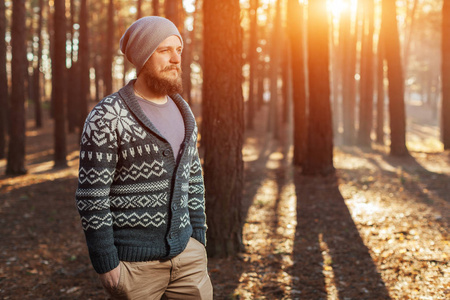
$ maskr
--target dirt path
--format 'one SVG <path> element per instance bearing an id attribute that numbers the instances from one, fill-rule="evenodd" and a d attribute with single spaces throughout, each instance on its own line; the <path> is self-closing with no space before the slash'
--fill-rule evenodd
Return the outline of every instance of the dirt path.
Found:
<path id="1" fill-rule="evenodd" d="M 386 156 L 385 149 L 367 150 L 351 147 L 336 147 L 335 154 L 336 177 L 318 178 L 301 176 L 290 164 L 292 153 L 285 135 L 279 143 L 263 137 L 266 130 L 262 127 L 248 134 L 243 156 L 246 162 L 245 204 L 243 209 L 247 217 L 244 227 L 244 243 L 247 250 L 235 259 L 209 259 L 209 268 L 215 291 L 215 299 L 445 299 L 450 297 L 449 237 L 450 175 L 450 153 L 432 153 L 428 148 L 412 153 L 412 157 L 397 159 Z M 28 130 L 28 175 L 11 178 L 0 175 L 0 299 L 107 299 L 90 264 L 74 200 L 78 164 L 77 157 L 77 135 L 69 135 L 69 169 L 51 170 L 51 128 L 40 131 Z M 0 160 L 0 174 L 4 174 L 5 160 Z M 431 127 L 419 128 L 423 133 Z M 413 149 L 416 144 L 409 138 Z"/>

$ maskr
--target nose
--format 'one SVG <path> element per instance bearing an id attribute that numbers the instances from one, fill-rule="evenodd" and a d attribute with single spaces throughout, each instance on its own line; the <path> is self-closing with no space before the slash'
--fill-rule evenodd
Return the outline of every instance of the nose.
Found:
<path id="1" fill-rule="evenodd" d="M 175 50 L 176 51 L 172 51 L 171 59 L 171 63 L 178 64 L 181 62 L 181 53 L 179 53 L 179 52 Z"/>

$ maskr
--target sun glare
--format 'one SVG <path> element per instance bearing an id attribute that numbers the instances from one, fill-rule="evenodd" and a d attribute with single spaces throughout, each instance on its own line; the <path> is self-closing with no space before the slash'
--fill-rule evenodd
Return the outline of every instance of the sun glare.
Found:
<path id="1" fill-rule="evenodd" d="M 327 3 L 327 8 L 333 15 L 337 16 L 341 14 L 343 12 L 350 9 L 353 12 L 355 12 L 357 8 L 357 1 L 353 0 L 328 0 Z"/>

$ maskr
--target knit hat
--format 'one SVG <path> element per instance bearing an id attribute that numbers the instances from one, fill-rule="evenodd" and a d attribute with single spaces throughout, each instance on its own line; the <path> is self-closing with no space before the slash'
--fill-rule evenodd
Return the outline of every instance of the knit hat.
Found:
<path id="1" fill-rule="evenodd" d="M 120 49 L 131 63 L 136 67 L 137 74 L 139 74 L 142 68 L 154 52 L 161 42 L 162 42 L 167 38 L 173 35 L 178 36 L 183 46 L 183 40 L 176 26 L 169 20 L 165 18 L 156 16 L 148 16 L 139 19 L 132 24 L 125 32 L 120 41 Z"/>

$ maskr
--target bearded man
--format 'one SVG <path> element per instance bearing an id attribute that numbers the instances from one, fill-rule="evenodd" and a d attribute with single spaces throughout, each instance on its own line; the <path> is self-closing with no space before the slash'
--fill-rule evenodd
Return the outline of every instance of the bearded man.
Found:
<path id="1" fill-rule="evenodd" d="M 183 40 L 176 26 L 170 21 L 161 17 L 152 16 L 139 19 L 126 30 L 120 41 L 121 50 L 130 62 L 136 67 L 137 77 L 115 93 L 106 97 L 97 104 L 87 117 L 81 139 L 79 178 L 76 201 L 92 264 L 107 292 L 115 299 L 212 299 L 212 286 L 207 272 L 206 243 L 206 222 L 203 177 L 197 146 L 197 126 L 193 115 L 188 105 L 179 94 L 182 90 L 180 65 Z"/>

